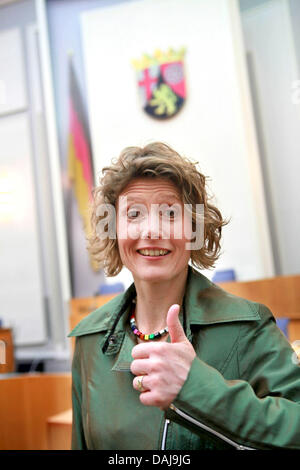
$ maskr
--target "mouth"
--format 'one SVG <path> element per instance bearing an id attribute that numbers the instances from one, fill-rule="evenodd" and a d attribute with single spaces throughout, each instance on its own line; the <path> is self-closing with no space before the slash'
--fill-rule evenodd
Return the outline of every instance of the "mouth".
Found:
<path id="1" fill-rule="evenodd" d="M 145 258 L 156 258 L 154 259 L 162 258 L 170 254 L 171 252 L 171 251 L 164 249 L 141 249 L 136 252 Z"/>

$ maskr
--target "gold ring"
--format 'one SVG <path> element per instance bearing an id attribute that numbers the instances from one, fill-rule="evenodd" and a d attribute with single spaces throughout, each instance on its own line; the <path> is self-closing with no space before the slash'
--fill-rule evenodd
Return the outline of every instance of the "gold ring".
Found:
<path id="1" fill-rule="evenodd" d="M 143 386 L 143 382 L 142 384 L 144 376 L 145 375 L 139 375 L 141 376 L 137 376 L 137 387 L 140 392 L 142 392 L 146 390 Z"/>

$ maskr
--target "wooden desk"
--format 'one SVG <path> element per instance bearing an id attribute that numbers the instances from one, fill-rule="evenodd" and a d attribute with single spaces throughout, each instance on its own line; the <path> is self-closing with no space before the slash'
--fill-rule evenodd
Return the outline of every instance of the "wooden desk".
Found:
<path id="1" fill-rule="evenodd" d="M 47 423 L 48 445 L 49 450 L 71 450 L 72 424 L 72 409 L 68 410 L 48 418 Z"/>
<path id="2" fill-rule="evenodd" d="M 53 374 L 47 373 L 28 373 L 23 374 L 15 374 L 11 377 L 0 378 L 0 450 L 48 450 L 48 445 L 47 424 L 48 418 L 71 408 L 72 408 L 71 393 L 71 373 L 57 373 Z"/>

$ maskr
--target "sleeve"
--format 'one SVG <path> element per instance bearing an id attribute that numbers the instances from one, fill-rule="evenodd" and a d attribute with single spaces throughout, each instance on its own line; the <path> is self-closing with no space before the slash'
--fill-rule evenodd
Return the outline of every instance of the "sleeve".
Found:
<path id="1" fill-rule="evenodd" d="M 166 417 L 188 428 L 193 432 L 203 436 L 203 431 L 239 449 L 249 448 L 254 449 L 274 449 L 283 448 L 300 450 L 300 367 L 293 358 L 294 351 L 278 327 L 272 314 L 266 306 L 259 304 L 261 320 L 257 322 L 247 322 L 241 326 L 238 345 L 239 380 L 227 380 L 215 369 L 204 362 L 198 357 L 194 358 L 187 378 L 181 390 L 166 412 Z"/>
<path id="2" fill-rule="evenodd" d="M 82 419 L 82 390 L 81 367 L 81 363 L 82 359 L 80 337 L 76 337 L 75 344 L 75 348 L 72 361 L 72 433 L 71 450 L 86 450 L 87 447 L 85 439 L 83 426 Z"/>

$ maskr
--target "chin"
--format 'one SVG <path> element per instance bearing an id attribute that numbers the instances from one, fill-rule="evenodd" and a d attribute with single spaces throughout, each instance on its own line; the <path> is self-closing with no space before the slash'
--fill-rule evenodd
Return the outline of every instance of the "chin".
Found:
<path id="1" fill-rule="evenodd" d="M 149 268 L 150 269 L 146 269 L 136 270 L 135 273 L 138 278 L 143 280 L 146 281 L 153 281 L 151 282 L 167 280 L 168 279 L 170 275 L 170 271 L 165 269 L 161 269 Z"/>

